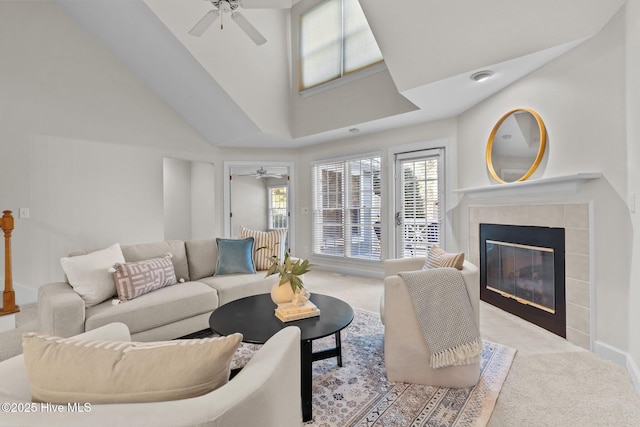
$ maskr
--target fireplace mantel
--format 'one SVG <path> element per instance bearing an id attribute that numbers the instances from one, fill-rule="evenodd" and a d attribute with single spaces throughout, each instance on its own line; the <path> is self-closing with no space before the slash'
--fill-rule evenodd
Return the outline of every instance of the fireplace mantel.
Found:
<path id="1" fill-rule="evenodd" d="M 453 192 L 463 194 L 474 199 L 505 198 L 510 197 L 535 196 L 554 194 L 577 194 L 582 184 L 588 181 L 603 177 L 601 173 L 578 173 L 578 174 L 556 177 L 544 178 L 512 183 L 490 185 L 486 186 L 453 190 Z"/>

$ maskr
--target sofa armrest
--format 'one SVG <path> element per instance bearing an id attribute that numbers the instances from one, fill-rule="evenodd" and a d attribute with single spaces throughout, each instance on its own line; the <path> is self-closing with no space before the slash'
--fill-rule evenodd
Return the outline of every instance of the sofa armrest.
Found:
<path id="1" fill-rule="evenodd" d="M 300 329 L 296 327 L 287 327 L 280 331 L 266 342 L 241 371 L 226 386 L 211 393 L 212 402 L 215 402 L 216 412 L 215 418 L 220 426 L 246 426 L 257 425 L 291 427 L 299 427 L 302 423 L 301 400 L 301 380 Z"/>
<path id="2" fill-rule="evenodd" d="M 384 261 L 384 276 L 386 277 L 396 275 L 400 272 L 405 271 L 414 271 L 422 269 L 426 260 L 426 256 L 417 256 L 419 257 L 407 258 L 388 259 Z"/>
<path id="3" fill-rule="evenodd" d="M 73 289 L 70 285 L 64 282 L 56 282 L 42 285 L 38 291 L 38 310 L 39 332 L 49 334 L 68 337 L 85 332 L 85 305 L 84 301 Z"/>
<path id="4" fill-rule="evenodd" d="M 131 341 L 131 337 L 130 332 L 126 324 L 119 322 L 115 322 L 104 325 L 76 336 L 79 338 L 104 341 Z"/>

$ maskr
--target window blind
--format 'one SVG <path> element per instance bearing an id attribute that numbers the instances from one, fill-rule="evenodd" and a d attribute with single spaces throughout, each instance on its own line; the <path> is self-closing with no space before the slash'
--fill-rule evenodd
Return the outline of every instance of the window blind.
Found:
<path id="1" fill-rule="evenodd" d="M 380 172 L 381 160 L 380 156 L 316 163 L 313 168 L 313 215 L 312 219 L 313 249 L 314 254 L 356 259 L 381 260 L 381 187 Z"/>
<path id="2" fill-rule="evenodd" d="M 300 39 L 301 88 L 306 89 L 333 80 L 381 61 L 382 56 L 365 16 L 357 0 L 326 0 L 301 16 Z"/>

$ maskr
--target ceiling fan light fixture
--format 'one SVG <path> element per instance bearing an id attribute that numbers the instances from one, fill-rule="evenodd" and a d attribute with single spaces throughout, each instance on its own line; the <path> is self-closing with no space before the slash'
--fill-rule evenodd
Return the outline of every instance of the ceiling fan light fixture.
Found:
<path id="1" fill-rule="evenodd" d="M 483 70 L 473 73 L 470 77 L 470 79 L 476 82 L 481 82 L 486 80 L 493 76 L 493 72 L 489 70 Z"/>
<path id="2" fill-rule="evenodd" d="M 266 38 L 240 13 L 235 10 L 241 5 L 240 0 L 209 0 L 213 6 L 217 8 L 206 13 L 189 32 L 190 35 L 196 36 L 200 36 L 220 17 L 220 28 L 223 29 L 223 19 L 225 14 L 230 14 L 231 18 L 238 26 L 255 44 L 259 46 L 267 42 Z"/>

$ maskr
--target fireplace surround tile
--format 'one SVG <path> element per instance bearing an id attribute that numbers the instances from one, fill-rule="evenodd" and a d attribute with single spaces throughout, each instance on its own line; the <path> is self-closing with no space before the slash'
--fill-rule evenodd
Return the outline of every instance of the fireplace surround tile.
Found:
<path id="1" fill-rule="evenodd" d="M 565 205 L 565 228 L 574 228 L 589 229 L 589 209 L 588 204 L 584 203 L 578 204 L 569 204 Z"/>
<path id="2" fill-rule="evenodd" d="M 589 259 L 588 255 L 581 255 L 567 252 L 565 255 L 565 265 L 566 277 L 575 279 L 587 282 L 589 281 Z"/>
<path id="3" fill-rule="evenodd" d="M 565 232 L 565 249 L 567 253 L 570 253 L 584 255 L 589 255 L 589 232 L 587 229 L 583 229 L 567 228 Z"/>
<path id="4" fill-rule="evenodd" d="M 575 304 L 586 308 L 590 307 L 590 294 L 589 283 L 570 278 L 567 278 L 565 283 L 566 287 L 566 297 L 567 303 Z"/>
<path id="5" fill-rule="evenodd" d="M 567 303 L 567 326 L 584 333 L 589 333 L 589 309 L 584 307 L 579 306 L 571 303 Z"/>
<path id="6" fill-rule="evenodd" d="M 469 260 L 479 267 L 479 223 L 489 223 L 511 225 L 559 227 L 565 228 L 565 242 L 567 246 L 565 259 L 567 315 L 567 340 L 586 349 L 590 349 L 590 312 L 591 308 L 589 254 L 590 250 L 590 230 L 589 207 L 588 203 L 572 203 L 568 204 L 531 204 L 509 205 L 485 205 L 469 207 Z"/>
<path id="7" fill-rule="evenodd" d="M 590 349 L 590 338 L 589 334 L 578 331 L 568 326 L 566 332 L 567 336 L 567 340 L 572 343 L 577 345 L 583 348 Z"/>

